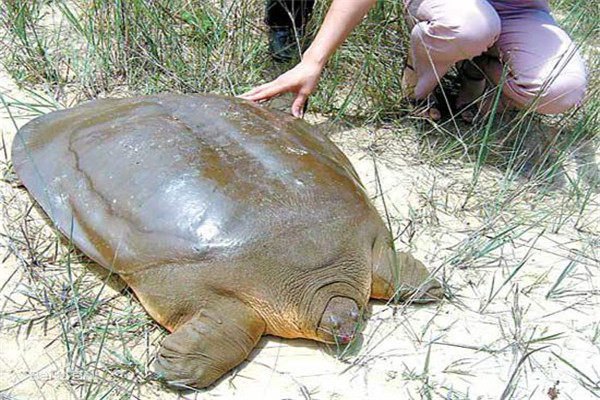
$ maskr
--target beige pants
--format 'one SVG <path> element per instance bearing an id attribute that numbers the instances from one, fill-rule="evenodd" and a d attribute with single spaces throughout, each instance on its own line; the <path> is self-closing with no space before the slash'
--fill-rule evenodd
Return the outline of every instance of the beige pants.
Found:
<path id="1" fill-rule="evenodd" d="M 412 27 L 411 38 L 411 53 L 413 66 L 418 78 L 415 90 L 415 98 L 424 98 L 437 86 L 442 76 L 458 61 L 471 59 L 491 49 L 490 53 L 497 53 L 497 58 L 486 57 L 480 66 L 487 77 L 495 84 L 501 83 L 502 75 L 506 74 L 503 94 L 515 105 L 522 108 L 532 106 L 539 112 L 550 114 L 563 112 L 582 101 L 587 83 L 584 63 L 575 45 L 566 33 L 559 28 L 550 14 L 546 0 L 406 0 L 407 10 Z"/>

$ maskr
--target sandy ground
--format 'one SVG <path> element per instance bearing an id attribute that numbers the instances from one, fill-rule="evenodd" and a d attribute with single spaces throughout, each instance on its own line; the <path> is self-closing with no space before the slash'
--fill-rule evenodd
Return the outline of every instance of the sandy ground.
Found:
<path id="1" fill-rule="evenodd" d="M 455 163 L 433 166 L 419 158 L 417 135 L 407 129 L 400 138 L 394 130 L 338 129 L 332 137 L 350 158 L 378 207 L 383 207 L 375 177 L 375 164 L 394 227 L 401 233 L 396 245 L 414 252 L 445 282 L 452 297 L 436 305 L 394 307 L 379 303 L 372 304 L 372 314 L 364 330 L 362 345 L 357 354 L 345 354 L 315 342 L 264 337 L 248 360 L 206 391 L 179 394 L 145 378 L 157 344 L 164 334 L 148 317 L 128 292 L 120 292 L 117 284 L 107 286 L 85 259 L 73 261 L 70 281 L 61 260 L 69 253 L 66 244 L 57 240 L 55 232 L 32 205 L 25 191 L 12 178 L 0 182 L 0 194 L 3 199 L 0 280 L 2 315 L 0 330 L 0 399 L 69 399 L 92 398 L 186 399 L 225 398 L 304 399 L 589 399 L 600 396 L 600 214 L 598 194 L 589 195 L 583 213 L 566 200 L 567 193 L 554 193 L 540 202 L 536 187 L 515 190 L 524 184 L 507 185 L 503 171 L 486 168 L 471 200 L 464 206 L 473 170 L 468 166 Z M 55 293 L 62 284 L 65 304 L 74 297 L 68 282 L 78 281 L 80 299 L 98 296 L 102 304 L 99 316 L 86 320 L 71 309 L 51 310 L 34 294 Z M 0 112 L 0 129 L 8 148 L 16 129 L 4 108 Z M 6 76 L 0 75 L 1 92 L 22 100 L 27 97 Z M 100 341 L 92 332 L 105 324 L 117 332 Z M 75 351 L 80 341 L 86 341 L 85 357 Z M 51 250 L 28 254 L 27 248 L 41 249 L 48 242 Z M 32 117 L 15 112 L 19 126 Z M 514 202 L 504 202 L 513 191 L 521 193 Z M 31 261 L 41 253 L 47 256 L 37 265 Z M 24 244 L 25 236 L 36 243 Z M 503 228 L 513 228 L 503 236 Z"/>

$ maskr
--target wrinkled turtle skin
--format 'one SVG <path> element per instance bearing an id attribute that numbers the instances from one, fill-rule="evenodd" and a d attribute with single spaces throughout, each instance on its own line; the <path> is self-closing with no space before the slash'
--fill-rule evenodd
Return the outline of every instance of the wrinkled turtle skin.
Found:
<path id="1" fill-rule="evenodd" d="M 404 253 L 396 255 L 390 245 L 390 233 L 369 200 L 350 162 L 333 143 L 306 122 L 240 99 L 210 95 L 161 95 L 152 97 L 100 100 L 42 116 L 27 124 L 18 133 L 13 146 L 13 164 L 20 179 L 62 233 L 95 262 L 123 277 L 152 317 L 171 332 L 156 355 L 155 369 L 173 386 L 204 388 L 243 361 L 264 334 L 293 338 L 308 338 L 326 342 L 348 342 L 353 336 L 369 298 L 440 298 L 441 288 L 419 261 Z"/>

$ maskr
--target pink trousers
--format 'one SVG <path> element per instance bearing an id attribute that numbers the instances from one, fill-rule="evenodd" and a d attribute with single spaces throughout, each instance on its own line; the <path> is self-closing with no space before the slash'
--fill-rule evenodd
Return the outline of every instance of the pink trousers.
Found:
<path id="1" fill-rule="evenodd" d="M 417 75 L 415 98 L 425 98 L 435 88 L 443 75 L 458 61 L 471 59 L 485 52 L 497 55 L 480 65 L 487 78 L 496 84 L 500 82 L 506 67 L 506 77 L 502 94 L 518 107 L 533 107 L 540 113 L 551 114 L 563 112 L 582 101 L 587 83 L 584 63 L 575 45 L 569 37 L 556 23 L 550 14 L 547 0 L 405 0 L 412 26 L 411 39 L 411 52 L 413 67 Z"/>

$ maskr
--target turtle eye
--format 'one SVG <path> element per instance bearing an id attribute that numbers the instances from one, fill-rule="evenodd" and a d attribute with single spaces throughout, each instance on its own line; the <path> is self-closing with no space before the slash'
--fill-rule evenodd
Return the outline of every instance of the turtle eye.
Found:
<path id="1" fill-rule="evenodd" d="M 349 316 L 351 320 L 356 322 L 359 320 L 360 316 L 358 310 L 353 309 L 349 311 Z"/>
<path id="2" fill-rule="evenodd" d="M 334 329 L 339 329 L 341 325 L 341 321 L 340 321 L 339 317 L 332 315 L 328 317 L 329 321 L 329 323 L 331 328 Z"/>

